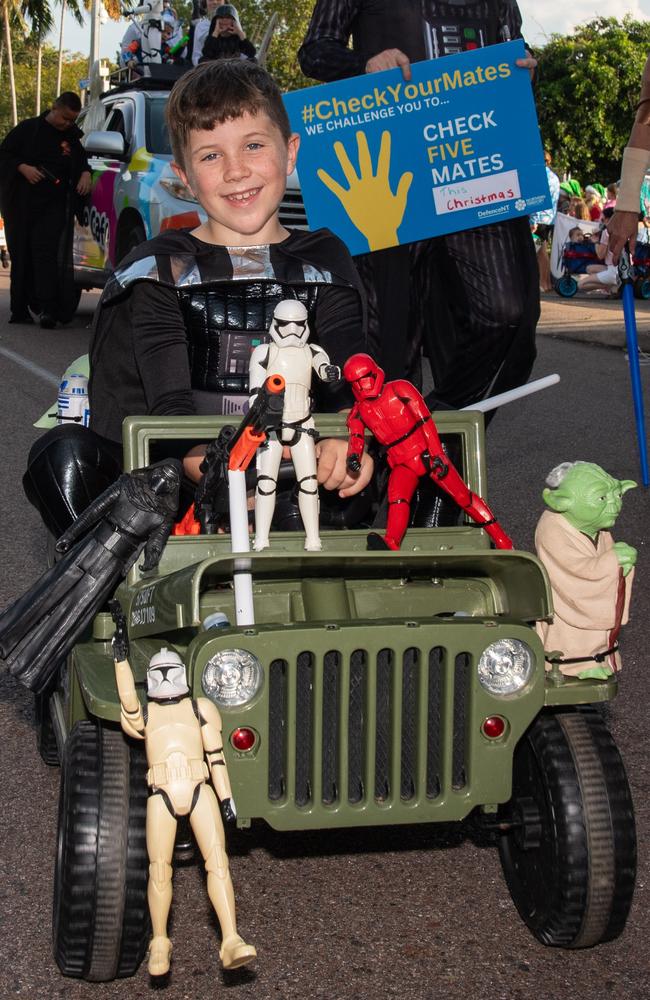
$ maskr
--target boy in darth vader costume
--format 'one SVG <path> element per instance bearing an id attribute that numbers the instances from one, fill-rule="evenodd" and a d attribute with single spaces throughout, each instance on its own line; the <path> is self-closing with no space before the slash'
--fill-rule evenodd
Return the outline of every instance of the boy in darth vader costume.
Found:
<path id="1" fill-rule="evenodd" d="M 46 689 L 54 673 L 116 586 L 144 550 L 143 570 L 153 570 L 158 563 L 177 512 L 181 471 L 180 462 L 169 460 L 121 476 L 92 503 L 59 538 L 55 548 L 64 557 L 50 569 L 19 599 L 0 615 L 0 655 L 12 673 L 27 687 L 39 694 Z"/>

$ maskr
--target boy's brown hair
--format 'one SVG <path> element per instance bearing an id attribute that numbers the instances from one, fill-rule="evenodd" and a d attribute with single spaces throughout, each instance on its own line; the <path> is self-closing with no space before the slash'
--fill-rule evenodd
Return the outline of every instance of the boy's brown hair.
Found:
<path id="1" fill-rule="evenodd" d="M 184 169 L 190 131 L 211 130 L 217 124 L 240 117 L 245 114 L 266 113 L 287 141 L 292 132 L 280 91 L 270 74 L 251 61 L 223 59 L 203 63 L 184 74 L 173 87 L 166 108 L 166 117 L 172 151 L 176 162 Z"/>

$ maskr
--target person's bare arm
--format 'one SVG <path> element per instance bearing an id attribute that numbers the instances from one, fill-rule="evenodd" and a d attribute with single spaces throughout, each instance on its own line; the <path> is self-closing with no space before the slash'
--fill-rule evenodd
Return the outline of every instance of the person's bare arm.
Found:
<path id="1" fill-rule="evenodd" d="M 627 146 L 624 152 L 621 173 L 621 181 L 617 197 L 615 212 L 608 224 L 609 246 L 612 252 L 614 264 L 617 264 L 622 250 L 628 242 L 636 239 L 640 209 L 640 192 L 650 160 L 650 56 L 644 67 L 640 97 L 635 120 Z"/>

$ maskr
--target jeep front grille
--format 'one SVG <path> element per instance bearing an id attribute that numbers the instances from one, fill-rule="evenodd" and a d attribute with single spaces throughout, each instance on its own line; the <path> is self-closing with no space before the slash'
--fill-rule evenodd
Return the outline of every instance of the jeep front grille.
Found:
<path id="1" fill-rule="evenodd" d="M 471 660 L 469 653 L 453 653 L 437 645 L 429 650 L 411 646 L 400 649 L 384 648 L 372 653 L 362 648 L 345 653 L 333 650 L 320 657 L 305 650 L 294 659 L 274 659 L 269 669 L 269 755 L 268 794 L 271 802 L 292 801 L 299 806 L 348 804 L 385 806 L 394 801 L 434 800 L 449 790 L 464 788 L 469 780 L 467 764 L 467 707 Z"/>

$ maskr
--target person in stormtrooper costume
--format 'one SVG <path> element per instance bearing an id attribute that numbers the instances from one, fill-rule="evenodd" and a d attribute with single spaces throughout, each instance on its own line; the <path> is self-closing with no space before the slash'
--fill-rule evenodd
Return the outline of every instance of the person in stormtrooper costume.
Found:
<path id="1" fill-rule="evenodd" d="M 527 382 L 535 357 L 535 330 L 539 315 L 539 291 L 536 259 L 526 216 L 355 257 L 368 297 L 370 354 L 379 361 L 388 379 L 406 378 L 421 388 L 420 355 L 428 357 L 434 380 L 434 394 L 426 399 L 431 408 L 440 404 L 456 409 Z M 302 71 L 323 83 L 400 66 L 404 79 L 410 79 L 410 63 L 521 38 L 521 15 L 515 0 L 446 0 L 317 0 L 304 42 L 298 54 Z M 535 59 L 518 60 L 518 73 L 534 69 Z"/>
<path id="2" fill-rule="evenodd" d="M 331 364 L 328 355 L 321 347 L 308 344 L 309 332 L 307 309 L 297 300 L 283 300 L 276 306 L 269 329 L 272 343 L 257 346 L 251 356 L 249 371 L 250 401 L 251 405 L 268 375 L 281 375 L 286 383 L 281 430 L 273 434 L 258 453 L 257 464 L 258 474 L 255 501 L 255 535 L 254 548 L 258 551 L 268 547 L 271 522 L 275 505 L 278 474 L 284 446 L 289 447 L 297 479 L 299 509 L 306 533 L 305 546 L 306 551 L 318 551 L 322 548 L 319 533 L 319 507 L 315 439 L 316 433 L 314 420 L 311 416 L 310 395 L 312 370 L 323 383 L 340 381 L 341 368 Z"/>

